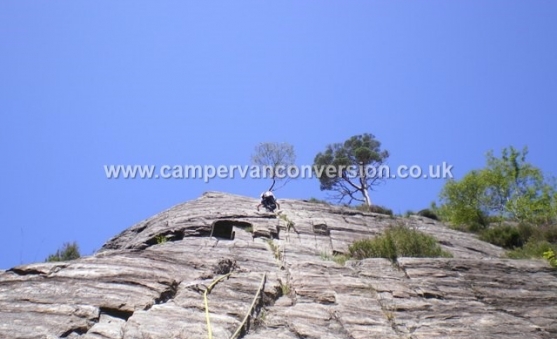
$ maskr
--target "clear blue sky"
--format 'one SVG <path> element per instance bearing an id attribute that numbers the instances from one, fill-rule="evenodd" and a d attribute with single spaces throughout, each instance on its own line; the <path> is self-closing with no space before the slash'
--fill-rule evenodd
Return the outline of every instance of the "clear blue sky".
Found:
<path id="1" fill-rule="evenodd" d="M 108 164 L 191 164 L 212 165 L 249 164 L 251 152 L 260 141 L 288 142 L 295 146 L 299 164 L 311 164 L 316 154 L 328 145 L 361 133 L 373 133 L 391 153 L 389 165 L 451 163 L 457 180 L 471 169 L 483 167 L 486 150 L 529 146 L 529 161 L 548 174 L 557 175 L 556 141 L 557 113 L 557 1 L 549 1 L 208 1 L 62 1 L 17 1 L 0 1 L 0 149 L 3 159 L 0 168 L 1 224 L 0 269 L 43 260 L 66 241 L 77 241 L 84 256 L 98 250 L 106 240 L 128 227 L 167 208 L 213 190 L 257 197 L 269 184 L 258 180 L 220 179 L 206 184 L 200 180 L 107 180 L 102 166 Z M 443 180 L 390 180 L 371 195 L 373 201 L 398 213 L 425 208 L 438 197 Z M 278 198 L 325 197 L 317 180 L 296 180 L 277 192 Z"/>

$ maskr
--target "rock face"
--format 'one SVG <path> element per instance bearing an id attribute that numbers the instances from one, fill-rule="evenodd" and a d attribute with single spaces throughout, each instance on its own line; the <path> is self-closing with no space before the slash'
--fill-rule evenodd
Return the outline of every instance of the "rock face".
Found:
<path id="1" fill-rule="evenodd" d="M 0 273 L 0 338 L 85 338 L 89 339 L 200 338 L 291 339 L 304 338 L 358 339 L 379 338 L 557 338 L 557 274 L 543 261 L 520 261 L 504 259 L 502 249 L 478 240 L 471 235 L 454 231 L 437 222 L 424 218 L 395 219 L 388 216 L 301 201 L 280 200 L 283 211 L 280 216 L 254 210 L 258 200 L 210 191 L 196 200 L 178 205 L 130 228 L 107 242 L 97 254 L 69 262 L 24 265 Z M 370 259 L 340 263 L 331 260 L 334 254 L 344 253 L 353 240 L 376 235 L 395 222 L 403 222 L 436 237 L 453 258 L 399 258 L 396 264 L 384 259 Z"/>

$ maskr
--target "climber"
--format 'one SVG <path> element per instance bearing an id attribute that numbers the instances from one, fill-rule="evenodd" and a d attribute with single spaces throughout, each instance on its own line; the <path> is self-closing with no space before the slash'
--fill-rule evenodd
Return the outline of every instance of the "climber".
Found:
<path id="1" fill-rule="evenodd" d="M 260 206 L 264 206 L 268 211 L 273 212 L 276 208 L 280 209 L 280 205 L 276 200 L 273 193 L 271 191 L 267 191 L 261 194 L 261 202 L 257 207 L 258 212 L 259 210 Z"/>

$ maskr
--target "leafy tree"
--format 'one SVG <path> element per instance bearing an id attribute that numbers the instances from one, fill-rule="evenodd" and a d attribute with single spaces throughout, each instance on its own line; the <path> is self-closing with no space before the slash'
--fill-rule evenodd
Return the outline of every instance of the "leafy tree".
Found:
<path id="1" fill-rule="evenodd" d="M 79 248 L 76 242 L 71 243 L 64 243 L 62 247 L 56 251 L 56 253 L 49 255 L 45 261 L 48 262 L 53 262 L 73 260 L 81 257 L 80 256 Z"/>
<path id="2" fill-rule="evenodd" d="M 448 221 L 457 226 L 467 225 L 471 230 L 475 231 L 484 228 L 488 225 L 488 219 L 489 211 L 487 207 L 485 192 L 487 188 L 485 171 L 472 171 L 465 175 L 461 181 L 450 180 L 445 185 L 440 195 L 442 204 L 439 209 L 438 214 Z"/>
<path id="3" fill-rule="evenodd" d="M 419 211 L 418 211 L 417 215 L 428 218 L 434 220 L 439 220 L 438 216 L 437 215 L 433 210 L 427 208 Z"/>
<path id="4" fill-rule="evenodd" d="M 262 143 L 256 146 L 254 153 L 252 156 L 252 163 L 263 168 L 268 176 L 272 179 L 272 184 L 268 190 L 272 191 L 277 181 L 284 181 L 281 187 L 285 185 L 291 178 L 287 176 L 287 171 L 289 167 L 294 165 L 296 158 L 294 147 L 288 143 L 266 142 L 268 143 Z"/>
<path id="5" fill-rule="evenodd" d="M 547 224 L 557 221 L 557 196 L 554 183 L 545 178 L 541 170 L 526 162 L 527 148 L 519 151 L 512 147 L 503 149 L 500 159 L 495 156 L 492 151 L 487 153 L 487 168 L 472 171 L 464 176 L 461 181 L 452 180 L 446 183 L 440 194 L 442 204 L 439 211 L 444 218 L 455 225 L 467 225 L 475 228 L 488 226 L 490 220 L 510 220 L 538 224 Z"/>
<path id="6" fill-rule="evenodd" d="M 320 182 L 320 190 L 326 190 L 333 191 L 337 193 L 334 197 L 341 201 L 348 197 L 350 203 L 354 200 L 365 203 L 369 208 L 372 204 L 369 194 L 369 190 L 374 186 L 380 183 L 383 179 L 380 168 L 388 157 L 389 153 L 385 150 L 381 150 L 381 144 L 372 134 L 366 133 L 367 134 L 357 135 L 350 138 L 343 143 L 337 143 L 328 145 L 325 151 L 317 154 L 314 160 L 313 170 Z"/>
<path id="7" fill-rule="evenodd" d="M 526 162 L 527 148 L 519 151 L 511 147 L 507 149 L 503 149 L 501 158 L 496 158 L 491 150 L 487 155 L 487 189 L 486 193 L 489 203 L 489 208 L 503 218 L 509 218 L 521 221 L 530 221 L 540 223 L 548 223 L 555 217 L 552 206 L 555 196 L 554 187 L 545 179 L 541 170 Z"/>

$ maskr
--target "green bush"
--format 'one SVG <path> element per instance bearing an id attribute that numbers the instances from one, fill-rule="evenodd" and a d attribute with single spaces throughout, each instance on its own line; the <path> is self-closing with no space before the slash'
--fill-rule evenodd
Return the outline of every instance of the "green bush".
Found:
<path id="1" fill-rule="evenodd" d="M 447 181 L 440 194 L 442 204 L 438 209 L 443 218 L 457 229 L 469 231 L 468 229 L 477 230 L 485 228 L 489 224 L 488 215 L 485 207 L 486 203 L 483 193 L 486 189 L 486 176 L 484 172 L 480 171 L 471 171 L 462 178 L 462 180 L 458 181 L 452 179 Z"/>
<path id="2" fill-rule="evenodd" d="M 452 255 L 441 248 L 434 237 L 413 229 L 410 229 L 402 225 L 390 226 L 383 234 L 374 238 L 359 240 L 353 243 L 349 248 L 349 252 L 350 256 L 357 259 L 372 258 L 386 258 L 394 261 L 399 257 L 451 257 Z"/>
<path id="3" fill-rule="evenodd" d="M 330 254 L 329 252 L 323 251 L 320 254 L 321 259 L 329 261 L 333 261 L 342 266 L 346 263 L 346 261 L 350 259 L 351 258 L 347 255 L 343 254 Z"/>
<path id="4" fill-rule="evenodd" d="M 344 204 L 343 206 L 346 207 L 355 209 L 359 211 L 366 212 L 389 215 L 389 216 L 393 216 L 394 215 L 392 210 L 382 206 L 378 205 L 373 205 L 369 206 L 365 204 L 353 205 Z"/>
<path id="5" fill-rule="evenodd" d="M 436 213 L 429 209 L 422 209 L 416 214 L 424 217 L 435 220 L 439 220 L 439 218 Z"/>
<path id="6" fill-rule="evenodd" d="M 411 216 L 416 214 L 415 212 L 411 210 L 407 210 L 404 214 L 404 217 L 409 218 Z"/>
<path id="7" fill-rule="evenodd" d="M 62 247 L 55 252 L 57 253 L 49 255 L 45 261 L 48 262 L 53 262 L 66 261 L 75 259 L 80 258 L 79 248 L 76 242 L 71 243 L 64 243 Z"/>
<path id="8" fill-rule="evenodd" d="M 557 243 L 557 225 L 553 224 L 555 225 L 546 225 L 540 226 L 536 229 L 539 233 L 539 235 L 535 234 L 536 237 L 536 235 L 541 238 L 551 243 Z"/>
<path id="9" fill-rule="evenodd" d="M 550 250 L 543 253 L 543 257 L 547 260 L 552 267 L 557 267 L 557 258 L 554 251 L 552 250 Z"/>
<path id="10" fill-rule="evenodd" d="M 552 244 L 544 240 L 540 240 L 530 239 L 523 247 L 514 249 L 514 250 L 508 252 L 507 255 L 510 258 L 517 259 L 521 259 L 542 258 L 545 252 L 553 250 L 551 251 L 557 252 L 557 244 Z"/>
<path id="11" fill-rule="evenodd" d="M 551 243 L 557 243 L 557 224 L 549 225 L 536 225 L 528 223 L 520 223 L 517 227 L 521 235 L 525 242 L 529 239 L 533 239 L 539 241 L 545 240 Z"/>
<path id="12" fill-rule="evenodd" d="M 367 211 L 374 213 L 390 215 L 392 218 L 393 214 L 393 210 L 392 210 L 389 208 L 382 206 L 376 205 L 372 205 L 368 208 L 364 205 Z"/>
<path id="13" fill-rule="evenodd" d="M 542 240 L 543 236 L 540 234 L 539 229 L 537 226 L 527 223 L 519 223 L 517 227 L 522 239 L 523 239 L 525 244 L 531 238 L 535 239 Z"/>
<path id="14" fill-rule="evenodd" d="M 518 247 L 522 247 L 529 238 L 523 238 L 519 228 L 515 226 L 502 224 L 494 227 L 491 227 L 481 231 L 479 236 L 480 240 L 482 240 L 501 247 L 508 249 L 513 249 Z"/>
<path id="15" fill-rule="evenodd" d="M 457 230 L 463 232 L 479 234 L 479 233 L 489 227 L 485 224 L 478 222 L 470 222 L 467 224 L 449 224 L 448 226 L 452 229 Z"/>
<path id="16" fill-rule="evenodd" d="M 316 197 L 311 197 L 307 202 L 320 204 L 329 205 L 331 204 L 328 201 L 315 198 Z"/>

